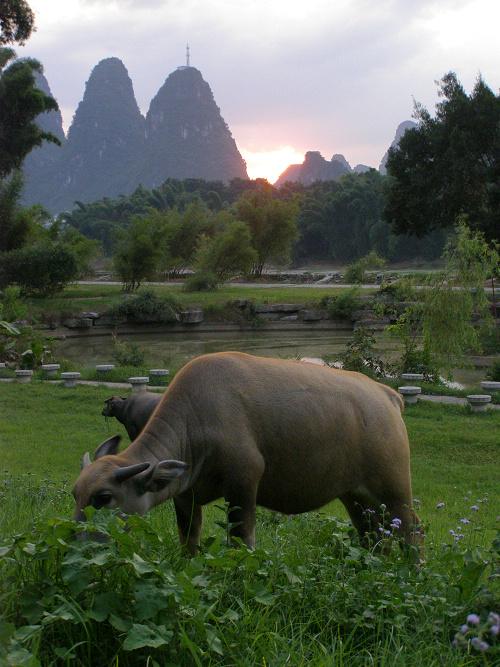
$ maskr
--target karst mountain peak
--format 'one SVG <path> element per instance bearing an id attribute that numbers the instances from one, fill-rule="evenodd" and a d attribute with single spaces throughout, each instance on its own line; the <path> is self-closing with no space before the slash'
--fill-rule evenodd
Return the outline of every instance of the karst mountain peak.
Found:
<path id="1" fill-rule="evenodd" d="M 129 194 L 140 184 L 150 188 L 159 185 L 168 177 L 230 181 L 234 177 L 247 179 L 246 165 L 214 99 L 211 89 L 199 70 L 187 64 L 172 72 L 151 102 L 146 118 L 142 116 L 136 101 L 132 83 L 125 66 L 119 58 L 111 57 L 100 61 L 93 69 L 86 84 L 83 98 L 77 108 L 66 138 L 63 132 L 61 115 L 53 111 L 44 122 L 52 122 L 54 133 L 63 138 L 63 146 L 54 153 L 50 145 L 35 150 L 25 163 L 27 187 L 25 198 L 26 203 L 40 202 L 54 213 L 73 208 L 75 201 L 90 202 L 105 196 L 115 198 L 121 194 Z M 51 90 L 43 76 L 40 84 Z"/>

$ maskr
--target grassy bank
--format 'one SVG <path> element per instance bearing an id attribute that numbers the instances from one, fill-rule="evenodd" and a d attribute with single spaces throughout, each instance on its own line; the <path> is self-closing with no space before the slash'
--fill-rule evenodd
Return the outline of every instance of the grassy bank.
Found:
<path id="1" fill-rule="evenodd" d="M 243 287 L 237 284 L 229 284 L 211 292 L 185 292 L 181 284 L 166 283 L 149 287 L 160 295 L 169 294 L 174 295 L 185 309 L 201 307 L 209 312 L 223 311 L 227 303 L 243 298 L 253 301 L 257 304 L 298 303 L 311 307 L 319 306 L 321 299 L 334 293 L 338 294 L 347 290 L 340 288 L 287 285 L 273 285 L 272 287 L 258 284 Z M 40 299 L 36 298 L 28 298 L 28 314 L 46 318 L 53 314 L 64 313 L 68 315 L 86 311 L 103 312 L 109 308 L 111 304 L 123 295 L 122 287 L 118 285 L 109 285 L 102 282 L 88 285 L 72 285 L 66 288 L 63 293 L 53 298 Z M 372 290 L 363 290 L 364 294 Z"/>
<path id="2" fill-rule="evenodd" d="M 500 500 L 499 411 L 471 415 L 466 408 L 422 403 L 406 408 L 405 418 L 412 446 L 413 491 L 426 527 L 426 562 L 419 568 L 409 567 L 397 548 L 386 556 L 361 550 L 338 501 L 317 512 L 288 518 L 261 509 L 258 514 L 258 548 L 254 553 L 226 548 L 224 541 L 226 518 L 220 502 L 206 511 L 202 554 L 187 561 L 178 552 L 172 504 L 167 502 L 125 532 L 119 519 L 101 511 L 93 519 L 112 537 L 108 544 L 82 543 L 74 539 L 76 525 L 69 521 L 74 507 L 69 490 L 79 471 L 82 456 L 112 434 L 125 432 L 115 419 L 106 421 L 100 414 L 104 400 L 114 393 L 104 387 L 78 386 L 74 389 L 34 381 L 28 385 L 1 383 L 0 447 L 2 472 L 0 487 L 0 664 L 19 665 L 185 666 L 198 665 L 286 665 L 318 667 L 380 665 L 421 667 L 500 664 L 500 650 L 488 620 L 490 612 L 500 613 Z M 465 633 L 454 638 L 471 613 L 476 614 Z"/>

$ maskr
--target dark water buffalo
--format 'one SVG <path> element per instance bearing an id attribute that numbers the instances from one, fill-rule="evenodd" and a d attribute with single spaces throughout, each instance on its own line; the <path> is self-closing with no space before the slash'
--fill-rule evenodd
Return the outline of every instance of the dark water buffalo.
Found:
<path id="1" fill-rule="evenodd" d="M 115 417 L 119 422 L 123 424 L 131 440 L 134 441 L 143 429 L 152 414 L 154 410 L 161 400 L 162 394 L 153 393 L 142 391 L 131 395 L 130 397 L 124 397 L 114 396 L 106 400 L 102 415 L 106 417 Z"/>
<path id="2" fill-rule="evenodd" d="M 145 428 L 130 446 L 118 454 L 119 435 L 98 446 L 92 463 L 87 452 L 73 491 L 76 502 L 76 520 L 84 519 L 85 506 L 119 508 L 127 514 L 142 513 L 172 497 L 174 501 L 181 543 L 194 553 L 201 537 L 202 506 L 222 496 L 234 510 L 231 515 L 232 533 L 250 547 L 255 545 L 255 505 L 290 514 L 314 510 L 339 497 L 360 535 L 376 534 L 380 523 L 399 518 L 401 535 L 407 545 L 420 545 L 419 533 L 412 528 L 418 520 L 413 513 L 409 442 L 402 417 L 403 399 L 391 389 L 360 374 L 297 361 L 260 358 L 232 351 L 203 356 L 192 360 L 177 374 Z"/>

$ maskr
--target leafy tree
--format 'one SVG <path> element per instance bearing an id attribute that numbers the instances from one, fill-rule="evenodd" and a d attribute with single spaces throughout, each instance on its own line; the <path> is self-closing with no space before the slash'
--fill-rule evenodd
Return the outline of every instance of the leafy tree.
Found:
<path id="1" fill-rule="evenodd" d="M 131 291 L 139 287 L 144 280 L 153 279 L 158 271 L 162 257 L 163 234 L 161 229 L 151 230 L 146 219 L 134 215 L 129 226 L 122 233 L 122 237 L 114 257 L 114 266 L 117 273 L 124 284 L 125 291 Z"/>
<path id="2" fill-rule="evenodd" d="M 37 243 L 4 253 L 0 257 L 0 283 L 7 285 L 15 284 L 21 287 L 21 296 L 33 294 L 48 295 L 59 291 L 78 277 L 78 267 L 75 255 L 66 245 L 60 242 L 52 242 L 47 239 Z"/>
<path id="3" fill-rule="evenodd" d="M 195 269 L 194 277 L 189 281 L 188 289 L 201 288 L 213 289 L 219 284 L 226 282 L 235 276 L 248 271 L 257 258 L 257 252 L 252 248 L 250 230 L 247 224 L 240 221 L 231 221 L 224 230 L 211 237 L 205 234 L 200 235 L 193 265 Z"/>
<path id="4" fill-rule="evenodd" d="M 102 245 L 97 241 L 92 239 L 88 239 L 74 228 L 68 225 L 62 225 L 60 221 L 56 221 L 49 225 L 45 232 L 48 238 L 54 241 L 59 240 L 72 250 L 77 261 L 79 273 L 84 274 L 90 271 L 89 265 L 92 260 L 102 255 Z"/>
<path id="5" fill-rule="evenodd" d="M 0 7 L 0 45 L 16 42 L 23 44 L 30 36 L 35 29 L 35 18 L 33 12 L 25 0 L 2 0 Z"/>
<path id="6" fill-rule="evenodd" d="M 19 203 L 22 194 L 23 186 L 23 177 L 21 172 L 16 171 L 10 179 L 0 179 L 0 252 L 6 252 L 21 247 L 26 241 L 29 231 L 29 223 L 25 216 L 20 216 L 21 210 Z"/>
<path id="7" fill-rule="evenodd" d="M 299 237 L 297 222 L 299 211 L 298 203 L 294 200 L 284 201 L 277 198 L 275 189 L 266 181 L 259 179 L 258 186 L 253 190 L 245 192 L 235 203 L 235 212 L 237 219 L 246 223 L 251 231 L 252 245 L 257 254 L 257 258 L 253 265 L 253 274 L 257 276 L 261 275 L 265 264 L 271 258 L 280 263 L 286 262 L 289 258 L 292 245 Z"/>
<path id="8" fill-rule="evenodd" d="M 454 73 L 449 72 L 438 83 L 438 94 L 443 100 L 436 105 L 435 118 L 420 104 L 416 104 L 414 114 L 419 126 L 405 132 L 397 148 L 390 150 L 387 165 L 388 174 L 387 201 L 383 218 L 392 225 L 396 233 L 411 233 L 421 237 L 439 227 L 452 227 L 461 215 L 468 214 L 468 224 L 472 229 L 484 232 L 487 241 L 500 237 L 500 98 L 491 91 L 480 76 L 472 92 L 468 97 Z"/>
<path id="9" fill-rule="evenodd" d="M 368 255 L 360 259 L 352 265 L 347 268 L 345 279 L 348 284 L 361 283 L 365 281 L 367 271 L 382 267 L 385 263 L 384 259 L 379 257 L 373 249 Z"/>
<path id="10" fill-rule="evenodd" d="M 11 48 L 0 48 L 0 178 L 4 178 L 14 170 L 20 168 L 25 157 L 34 147 L 41 146 L 44 140 L 60 145 L 60 141 L 53 133 L 42 130 L 36 122 L 36 117 L 45 112 L 58 109 L 58 105 L 55 99 L 41 91 L 36 85 L 35 72 L 43 73 L 43 68 L 40 62 L 31 58 L 16 59 L 16 53 Z"/>
<path id="11" fill-rule="evenodd" d="M 482 233 L 471 231 L 461 218 L 456 228 L 456 234 L 449 240 L 444 257 L 446 261 L 446 271 L 431 278 L 427 286 L 414 295 L 414 305 L 410 305 L 390 329 L 392 334 L 402 342 L 404 347 L 400 372 L 423 372 L 434 376 L 442 369 L 450 373 L 453 367 L 466 365 L 466 353 L 479 349 L 478 333 L 473 321 L 474 314 L 481 317 L 484 322 L 492 324 L 489 309 L 483 286 L 484 280 L 499 266 L 498 250 L 489 246 Z"/>

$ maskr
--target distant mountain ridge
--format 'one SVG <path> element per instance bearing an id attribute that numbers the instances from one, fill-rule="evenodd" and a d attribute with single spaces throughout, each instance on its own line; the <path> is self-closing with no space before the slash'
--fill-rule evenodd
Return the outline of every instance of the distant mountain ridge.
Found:
<path id="1" fill-rule="evenodd" d="M 317 151 L 310 151 L 305 154 L 304 163 L 291 165 L 279 176 L 274 185 L 278 187 L 288 181 L 300 183 L 304 185 L 309 185 L 318 181 L 338 180 L 346 174 L 354 172 L 361 173 L 370 169 L 370 167 L 361 164 L 352 169 L 343 155 L 336 154 L 328 161 Z"/>
<path id="2" fill-rule="evenodd" d="M 400 123 L 396 131 L 394 140 L 391 144 L 390 148 L 395 148 L 398 144 L 403 135 L 407 129 L 411 129 L 418 126 L 415 122 L 411 121 L 405 121 Z M 389 148 L 384 155 L 381 161 L 379 168 L 380 173 L 384 175 L 387 173 L 386 166 L 385 167 L 389 153 Z"/>
<path id="3" fill-rule="evenodd" d="M 73 208 L 75 201 L 90 202 L 105 197 L 115 198 L 122 194 L 130 194 L 140 183 L 149 188 L 160 184 L 170 177 L 229 181 L 235 177 L 248 179 L 245 163 L 213 97 L 210 87 L 195 67 L 180 67 L 169 76 L 152 102 L 146 118 L 141 114 L 135 98 L 132 82 L 122 61 L 117 58 L 108 58 L 99 62 L 92 71 L 66 137 L 64 135 L 61 113 L 52 112 L 41 119 L 40 123 L 49 123 L 53 132 L 63 141 L 62 149 L 47 144 L 33 152 L 24 163 L 26 183 L 24 203 L 40 202 L 53 213 Z M 51 92 L 46 78 L 40 75 L 38 82 L 40 88 Z"/>

